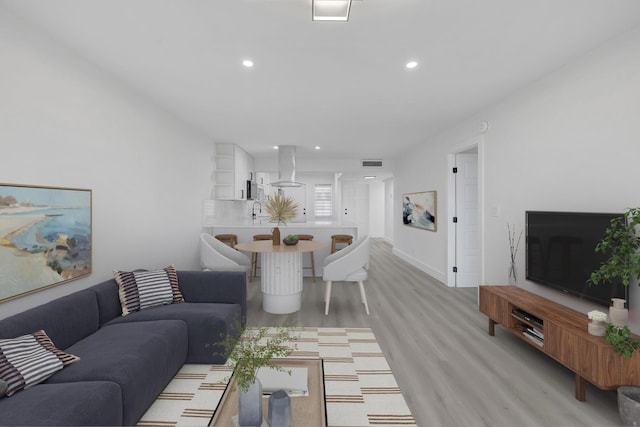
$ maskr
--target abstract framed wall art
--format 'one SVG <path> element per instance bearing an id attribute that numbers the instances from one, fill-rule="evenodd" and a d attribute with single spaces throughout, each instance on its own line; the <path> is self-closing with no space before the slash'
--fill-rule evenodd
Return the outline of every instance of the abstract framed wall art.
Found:
<path id="1" fill-rule="evenodd" d="M 407 193 L 403 194 L 402 199 L 402 214 L 403 224 L 408 226 L 433 231 L 437 231 L 437 220 L 436 216 L 437 208 L 437 191 L 423 191 L 425 192 Z"/>
<path id="2" fill-rule="evenodd" d="M 0 302 L 12 299 L 90 275 L 92 267 L 92 192 L 88 189 L 0 184 Z"/>

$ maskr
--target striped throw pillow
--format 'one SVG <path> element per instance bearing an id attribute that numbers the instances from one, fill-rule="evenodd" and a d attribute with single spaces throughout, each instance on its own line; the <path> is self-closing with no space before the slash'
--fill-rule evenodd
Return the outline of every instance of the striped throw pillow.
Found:
<path id="1" fill-rule="evenodd" d="M 66 353 L 58 349 L 44 331 L 44 329 L 33 333 L 10 339 L 0 339 L 0 379 L 6 382 L 8 386 L 5 395 L 10 396 L 20 390 L 25 389 L 42 382 L 67 365 L 80 360 L 77 356 Z"/>
<path id="2" fill-rule="evenodd" d="M 122 308 L 122 315 L 125 316 L 133 312 L 139 311 L 143 309 L 160 305 L 170 304 L 184 301 L 178 285 L 177 273 L 174 266 L 171 265 L 163 269 L 150 271 L 143 271 L 125 272 L 114 270 L 115 279 L 119 287 L 119 295 Z"/>

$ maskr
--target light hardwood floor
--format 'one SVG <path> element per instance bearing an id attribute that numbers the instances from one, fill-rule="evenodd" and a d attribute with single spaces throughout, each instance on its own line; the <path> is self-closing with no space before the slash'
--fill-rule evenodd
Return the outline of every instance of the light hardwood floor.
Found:
<path id="1" fill-rule="evenodd" d="M 456 289 L 448 287 L 393 255 L 389 244 L 379 239 L 372 239 L 369 280 L 365 284 L 371 314 L 367 316 L 360 302 L 357 284 L 334 283 L 329 316 L 324 316 L 324 283 L 319 277 L 314 284 L 309 277 L 304 280 L 302 311 L 288 315 L 273 315 L 262 311 L 258 277 L 249 284 L 248 325 L 276 325 L 288 320 L 299 326 L 328 327 L 372 327 L 405 398 L 419 426 L 620 426 L 615 391 L 602 391 L 588 384 L 586 403 L 574 399 L 574 376 L 570 371 L 498 326 L 494 338 L 487 335 L 487 318 L 477 310 L 477 288 Z"/>

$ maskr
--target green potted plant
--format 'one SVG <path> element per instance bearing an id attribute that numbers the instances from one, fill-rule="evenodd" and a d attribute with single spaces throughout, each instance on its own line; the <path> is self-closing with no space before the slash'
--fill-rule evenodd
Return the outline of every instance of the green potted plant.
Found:
<path id="1" fill-rule="evenodd" d="M 238 321 L 236 327 L 240 332 L 238 338 L 227 334 L 221 344 L 224 351 L 234 369 L 233 377 L 238 388 L 239 400 L 238 424 L 244 426 L 260 426 L 263 420 L 262 413 L 262 387 L 257 377 L 258 368 L 267 367 L 280 371 L 286 371 L 281 367 L 276 365 L 272 359 L 287 357 L 296 349 L 295 341 L 299 338 L 293 333 L 293 327 L 287 324 L 274 327 L 243 327 Z"/>
<path id="2" fill-rule="evenodd" d="M 640 425 L 640 387 L 632 386 L 622 386 L 617 388 L 617 397 L 619 414 L 623 422 L 623 425 Z M 618 353 L 624 358 L 630 358 L 635 350 L 640 349 L 640 340 L 631 336 L 630 329 L 626 326 L 620 327 L 609 324 L 606 331 L 605 336 L 606 342 L 612 345 L 614 351 Z"/>
<path id="3" fill-rule="evenodd" d="M 640 340 L 637 339 L 631 336 L 630 330 L 628 326 L 619 327 L 609 324 L 607 327 L 605 334 L 605 338 L 606 342 L 612 345 L 614 351 L 620 354 L 624 358 L 630 358 L 635 350 L 640 349 Z"/>
<path id="4" fill-rule="evenodd" d="M 291 196 L 284 196 L 279 193 L 277 193 L 265 203 L 265 209 L 269 217 L 269 221 L 278 223 L 273 230 L 273 235 L 272 237 L 273 245 L 280 245 L 280 231 L 278 227 L 281 221 L 285 225 L 292 219 L 296 217 L 297 213 L 298 205 Z"/>
<path id="5" fill-rule="evenodd" d="M 588 283 L 591 285 L 610 282 L 616 278 L 620 278 L 625 286 L 628 286 L 633 278 L 640 276 L 640 254 L 637 249 L 640 249 L 640 238 L 638 237 L 636 228 L 640 223 L 640 208 L 630 208 L 625 212 L 623 217 L 616 218 L 610 221 L 610 225 L 606 230 L 603 238 L 597 245 L 595 249 L 597 253 L 609 254 L 608 258 L 601 265 L 598 269 L 591 274 Z"/>
<path id="6" fill-rule="evenodd" d="M 599 253 L 608 254 L 608 258 L 603 262 L 599 268 L 590 275 L 589 284 L 611 283 L 613 279 L 620 278 L 624 286 L 628 286 L 632 281 L 640 276 L 640 239 L 637 234 L 637 227 L 640 223 L 640 208 L 629 208 L 622 217 L 611 220 L 610 226 L 606 230 L 604 236 L 594 249 Z M 618 409 L 624 425 L 637 425 L 640 420 L 640 387 L 618 387 Z M 628 326 L 615 326 L 609 323 L 605 335 L 606 342 L 612 345 L 613 350 L 625 358 L 631 357 L 634 351 L 640 348 L 640 341 L 632 336 Z"/>
<path id="7" fill-rule="evenodd" d="M 637 234 L 636 228 L 640 223 L 640 208 L 630 208 L 620 217 L 612 219 L 602 239 L 596 246 L 595 251 L 599 253 L 607 254 L 608 258 L 603 262 L 597 270 L 591 273 L 588 283 L 593 286 L 602 283 L 611 283 L 613 279 L 620 278 L 623 285 L 628 286 L 634 278 L 640 277 L 640 239 Z M 625 326 L 621 327 L 610 324 L 607 328 L 605 336 L 606 341 L 613 345 L 613 349 L 624 357 L 630 357 L 634 350 L 638 348 L 637 341 L 631 337 L 629 328 Z"/>

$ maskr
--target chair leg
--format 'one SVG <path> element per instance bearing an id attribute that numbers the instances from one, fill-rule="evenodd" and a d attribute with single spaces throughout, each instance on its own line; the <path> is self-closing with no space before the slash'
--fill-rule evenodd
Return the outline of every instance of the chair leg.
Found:
<path id="1" fill-rule="evenodd" d="M 314 253 L 312 252 L 310 252 L 311 261 L 312 275 L 312 282 L 315 283 L 315 272 L 314 257 Z"/>
<path id="2" fill-rule="evenodd" d="M 369 310 L 366 296 L 363 282 L 361 281 L 359 281 L 359 286 L 362 302 L 365 306 L 366 314 L 369 315 Z"/>
<path id="3" fill-rule="evenodd" d="M 332 283 L 331 281 L 327 281 L 326 284 L 325 303 L 325 315 L 328 315 L 329 307 L 330 303 L 331 289 Z"/>
<path id="4" fill-rule="evenodd" d="M 252 253 L 251 268 L 251 273 L 249 276 L 249 281 L 253 280 L 251 279 L 256 276 L 257 260 L 257 253 L 255 252 Z"/>

